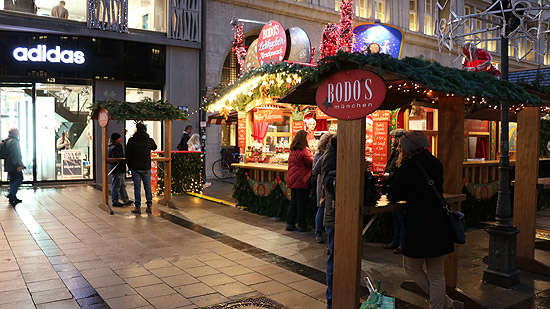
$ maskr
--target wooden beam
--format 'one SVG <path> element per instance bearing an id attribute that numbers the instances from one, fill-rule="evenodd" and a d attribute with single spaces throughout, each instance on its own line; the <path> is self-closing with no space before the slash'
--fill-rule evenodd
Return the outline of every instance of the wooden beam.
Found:
<path id="1" fill-rule="evenodd" d="M 440 97 L 439 102 L 438 119 L 439 129 L 437 150 L 438 158 L 443 164 L 444 179 L 443 190 L 447 193 L 462 193 L 462 176 L 463 158 L 464 136 L 464 106 L 463 97 Z M 445 275 L 447 287 L 455 288 L 457 285 L 458 252 L 459 246 L 455 244 L 455 251 L 447 255 L 445 263 Z M 460 209 L 460 203 L 454 203 L 449 205 L 456 210 Z"/>
<path id="2" fill-rule="evenodd" d="M 333 308 L 359 308 L 359 296 L 362 248 L 361 234 L 362 230 L 362 221 L 361 208 L 363 204 L 365 153 L 365 118 L 353 120 L 338 120 L 338 129 L 337 164 L 335 230 L 334 259 L 333 294 Z"/>
<path id="3" fill-rule="evenodd" d="M 517 237 L 517 241 L 516 252 L 517 256 L 529 259 L 534 259 L 536 223 L 537 199 L 537 184 L 539 169 L 539 150 L 540 128 L 540 111 L 538 107 L 525 107 L 518 115 L 515 177 L 513 222 L 517 227 L 520 232 Z"/>
<path id="4" fill-rule="evenodd" d="M 108 196 L 108 166 L 107 162 L 108 156 L 108 127 L 107 125 L 103 127 L 102 128 L 102 181 L 103 204 L 109 205 Z"/>

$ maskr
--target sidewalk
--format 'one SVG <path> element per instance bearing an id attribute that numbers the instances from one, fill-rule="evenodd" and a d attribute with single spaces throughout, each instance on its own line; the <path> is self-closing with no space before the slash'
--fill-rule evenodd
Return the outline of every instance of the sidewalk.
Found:
<path id="1" fill-rule="evenodd" d="M 284 232 L 284 223 L 234 208 L 188 196 L 174 196 L 177 210 L 154 204 L 154 214 L 137 216 L 130 213 L 130 207 L 115 208 L 115 215 L 110 216 L 96 206 L 101 199 L 101 192 L 88 186 L 22 190 L 19 197 L 25 201 L 14 209 L 4 201 L 0 201 L 0 308 L 199 308 L 222 304 L 221 308 L 234 301 L 250 299 L 248 307 L 277 308 L 324 308 L 325 245 L 315 243 L 313 233 Z M 508 290 L 481 283 L 484 265 L 482 260 L 488 251 L 488 235 L 482 230 L 468 231 L 468 245 L 462 246 L 459 256 L 459 273 L 458 286 L 468 295 L 479 300 L 491 308 L 550 308 L 550 283 L 547 277 L 521 272 L 521 286 Z M 382 289 L 398 299 L 397 308 L 428 308 L 425 297 L 401 289 L 399 285 L 405 277 L 401 268 L 401 256 L 382 249 L 380 244 L 364 244 L 363 274 L 382 282 Z M 550 256 L 546 251 L 537 250 L 537 260 L 549 264 Z"/>

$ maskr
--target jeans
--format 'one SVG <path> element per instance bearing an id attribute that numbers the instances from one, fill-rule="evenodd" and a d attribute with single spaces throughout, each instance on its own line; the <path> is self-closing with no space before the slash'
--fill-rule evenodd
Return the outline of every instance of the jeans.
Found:
<path id="1" fill-rule="evenodd" d="M 112 203 L 114 204 L 118 202 L 120 197 L 123 203 L 125 203 L 129 201 L 129 200 L 126 189 L 125 178 L 125 173 L 118 173 L 116 174 L 112 173 L 111 176 L 111 183 L 112 181 L 111 191 Z"/>
<path id="2" fill-rule="evenodd" d="M 404 224 L 405 210 L 399 210 L 392 212 L 392 213 L 394 229 L 394 233 L 392 243 L 394 245 L 398 245 L 402 250 L 405 239 L 406 233 Z"/>
<path id="3" fill-rule="evenodd" d="M 333 283 L 334 261 L 334 236 L 335 228 L 326 228 L 326 232 L 328 236 L 328 247 L 330 255 L 327 261 L 327 269 L 326 274 L 327 288 L 326 292 L 327 306 L 328 309 L 332 309 L 332 293 Z"/>
<path id="4" fill-rule="evenodd" d="M 308 199 L 310 191 L 309 189 L 291 189 L 291 198 L 290 205 L 287 212 L 287 225 L 294 226 L 297 220 L 299 228 L 307 228 L 305 217 L 306 208 L 308 203 Z"/>
<path id="5" fill-rule="evenodd" d="M 23 181 L 23 172 L 19 172 L 15 171 L 17 172 L 8 172 L 9 186 L 9 196 L 15 198 L 19 188 Z"/>
<path id="6" fill-rule="evenodd" d="M 131 169 L 133 183 L 134 185 L 134 193 L 135 201 L 134 203 L 136 207 L 140 207 L 141 201 L 141 182 L 143 181 L 144 188 L 146 199 L 146 205 L 151 207 L 152 203 L 151 178 L 151 170 L 141 170 Z"/>
<path id="7" fill-rule="evenodd" d="M 324 207 L 318 207 L 315 219 L 315 229 L 317 237 L 322 235 L 323 222 L 324 214 Z"/>
<path id="8" fill-rule="evenodd" d="M 430 309 L 437 309 L 452 308 L 453 300 L 446 295 L 446 287 L 444 273 L 445 255 L 433 258 L 411 258 L 403 255 L 403 265 L 405 273 L 412 278 L 415 283 L 427 294 L 430 296 Z M 426 265 L 427 272 L 424 271 L 423 266 L 425 263 Z"/>

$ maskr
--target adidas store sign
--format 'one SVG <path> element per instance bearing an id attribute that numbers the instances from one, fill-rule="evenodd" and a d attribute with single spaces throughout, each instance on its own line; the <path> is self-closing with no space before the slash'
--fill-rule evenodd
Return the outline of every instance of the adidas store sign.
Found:
<path id="1" fill-rule="evenodd" d="M 55 46 L 55 48 L 47 50 L 47 45 L 37 45 L 37 48 L 32 48 L 18 47 L 13 50 L 13 56 L 17 61 L 24 62 L 30 61 L 33 62 L 49 62 L 51 63 L 82 64 L 85 62 L 85 54 L 81 51 L 65 50 L 61 50 L 61 46 Z"/>

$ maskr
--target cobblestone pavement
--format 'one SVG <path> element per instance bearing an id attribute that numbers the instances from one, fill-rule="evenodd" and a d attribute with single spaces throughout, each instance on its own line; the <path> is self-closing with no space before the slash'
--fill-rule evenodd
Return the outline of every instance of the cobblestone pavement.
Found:
<path id="1" fill-rule="evenodd" d="M 324 295 L 325 245 L 313 242 L 313 233 L 284 232 L 284 222 L 256 215 L 234 208 L 187 196 L 174 196 L 178 210 L 170 209 L 155 203 L 153 215 L 132 215 L 129 207 L 115 208 L 115 215 L 110 216 L 97 206 L 102 193 L 89 186 L 72 186 L 61 188 L 25 189 L 20 192 L 23 203 L 13 208 L 5 201 L 0 201 L 0 308 L 193 308 L 206 307 L 254 297 L 265 297 L 288 308 L 325 308 Z M 468 295 L 493 308 L 548 308 L 550 283 L 548 277 L 522 272 L 520 286 L 508 290 L 481 283 L 482 273 L 486 266 L 482 260 L 487 251 L 487 234 L 482 230 L 468 232 L 468 246 L 462 246 L 459 257 L 459 275 L 458 286 Z M 400 289 L 399 285 L 405 278 L 401 269 L 401 257 L 381 248 L 381 244 L 365 244 L 362 273 L 382 282 L 382 289 L 398 299 L 398 308 L 427 307 L 426 297 Z M 546 251 L 536 250 L 537 259 L 548 264 L 550 259 Z"/>

